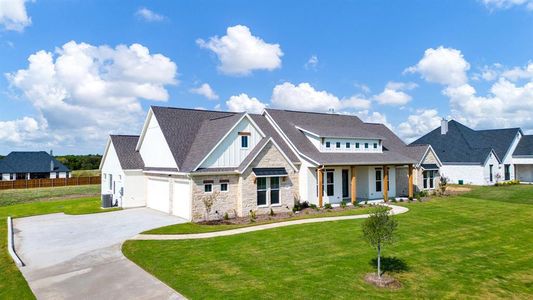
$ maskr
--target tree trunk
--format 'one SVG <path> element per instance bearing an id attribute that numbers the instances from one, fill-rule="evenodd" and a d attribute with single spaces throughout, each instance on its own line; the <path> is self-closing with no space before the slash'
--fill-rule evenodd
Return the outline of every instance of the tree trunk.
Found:
<path id="1" fill-rule="evenodd" d="M 377 246 L 378 253 L 377 262 L 377 266 L 378 278 L 381 278 L 381 265 L 380 254 L 381 250 L 380 243 L 378 243 L 378 248 Z"/>

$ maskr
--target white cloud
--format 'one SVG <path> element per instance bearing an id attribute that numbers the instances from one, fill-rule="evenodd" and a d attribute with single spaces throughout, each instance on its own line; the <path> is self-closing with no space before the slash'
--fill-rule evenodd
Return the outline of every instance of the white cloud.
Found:
<path id="1" fill-rule="evenodd" d="M 36 139 L 40 134 L 41 129 L 38 122 L 34 118 L 28 117 L 22 117 L 24 118 L 11 121 L 0 121 L 0 141 L 1 141 L 19 144 L 23 144 L 26 140 L 31 139 Z"/>
<path id="2" fill-rule="evenodd" d="M 31 25 L 31 18 L 28 16 L 25 5 L 28 0 L 0 0 L 0 23 L 4 28 L 5 30 L 18 31 L 23 31 L 25 27 Z"/>
<path id="3" fill-rule="evenodd" d="M 6 75 L 11 87 L 21 92 L 37 111 L 40 117 L 38 126 L 49 139 L 61 146 L 82 147 L 86 146 L 100 149 L 108 133 L 124 133 L 135 132 L 140 126 L 144 117 L 144 113 L 140 103 L 141 99 L 160 101 L 167 101 L 169 96 L 165 86 L 176 84 L 177 65 L 168 58 L 160 54 L 150 54 L 149 49 L 139 44 L 121 45 L 114 48 L 106 46 L 97 46 L 71 41 L 56 49 L 54 53 L 42 50 L 30 55 L 28 67 Z"/>
<path id="4" fill-rule="evenodd" d="M 141 19 L 148 22 L 158 22 L 163 21 L 167 18 L 166 17 L 151 10 L 147 8 L 143 7 L 140 7 L 135 13 L 136 16 Z"/>
<path id="5" fill-rule="evenodd" d="M 491 65 L 486 65 L 482 67 L 478 73 L 473 74 L 472 79 L 475 80 L 479 80 L 492 81 L 498 78 L 502 71 L 503 66 L 499 63 L 495 63 Z"/>
<path id="6" fill-rule="evenodd" d="M 404 105 L 413 100 L 411 96 L 404 92 L 406 90 L 412 90 L 418 86 L 414 83 L 392 82 L 388 82 L 383 92 L 373 97 L 379 104 L 386 105 Z"/>
<path id="7" fill-rule="evenodd" d="M 423 135 L 440 126 L 440 122 L 441 118 L 439 115 L 437 110 L 433 109 L 418 109 L 415 114 L 408 116 L 407 121 L 400 123 L 397 128 L 397 132 L 405 141 L 410 142 Z"/>
<path id="8" fill-rule="evenodd" d="M 370 110 L 363 110 L 355 113 L 356 117 L 357 116 L 365 122 L 372 123 L 384 124 L 386 126 L 390 129 L 393 130 L 394 127 L 392 125 L 387 119 L 386 115 L 383 114 L 375 111 L 373 112 L 368 111 Z"/>
<path id="9" fill-rule="evenodd" d="M 221 37 L 216 36 L 212 37 L 207 41 L 200 39 L 196 41 L 199 46 L 213 51 L 217 56 L 220 62 L 218 67 L 220 71 L 226 74 L 237 75 L 248 75 L 255 70 L 273 70 L 281 67 L 281 58 L 283 55 L 279 44 L 270 44 L 265 42 L 260 38 L 252 35 L 248 27 L 241 25 L 237 25 L 232 27 L 228 27 L 226 35 Z"/>
<path id="10" fill-rule="evenodd" d="M 468 81 L 466 72 L 470 69 L 470 65 L 463 57 L 461 51 L 451 48 L 446 48 L 441 46 L 436 49 L 430 48 L 426 50 L 422 59 L 414 66 L 408 68 L 403 72 L 418 73 L 427 81 L 448 85 L 458 86 L 467 82 Z"/>
<path id="11" fill-rule="evenodd" d="M 210 100 L 215 100 L 219 98 L 219 97 L 216 93 L 211 87 L 208 83 L 203 83 L 203 84 L 196 88 L 193 88 L 189 90 L 192 93 L 204 96 L 205 97 Z"/>
<path id="12" fill-rule="evenodd" d="M 481 1 L 487 8 L 491 10 L 498 9 L 507 9 L 511 8 L 515 6 L 524 6 L 529 10 L 533 10 L 533 0 L 481 0 Z"/>
<path id="13" fill-rule="evenodd" d="M 319 62 L 318 57 L 316 55 L 312 55 L 308 60 L 305 65 L 304 64 L 305 69 L 311 69 L 316 70 L 317 66 Z"/>
<path id="14" fill-rule="evenodd" d="M 243 112 L 245 111 L 251 113 L 261 113 L 267 105 L 263 103 L 258 99 L 254 97 L 251 97 L 244 93 L 240 93 L 242 94 L 235 96 L 231 96 L 227 102 L 226 100 L 226 104 L 229 110 L 230 111 L 239 112 Z"/>
<path id="15" fill-rule="evenodd" d="M 533 64 L 531 61 L 527 66 L 523 67 L 515 67 L 511 69 L 505 71 L 501 73 L 501 76 L 512 81 L 516 81 L 521 79 L 525 79 L 529 80 L 533 79 Z"/>
<path id="16" fill-rule="evenodd" d="M 336 111 L 353 108 L 358 109 L 368 109 L 371 105 L 371 101 L 359 96 L 353 96 L 349 98 L 340 99 L 336 96 L 326 91 L 318 91 L 308 83 L 302 83 L 295 85 L 289 82 L 286 82 L 274 87 L 272 97 L 272 104 L 277 107 L 296 110 L 316 111 L 320 111 L 324 112 L 333 109 Z"/>

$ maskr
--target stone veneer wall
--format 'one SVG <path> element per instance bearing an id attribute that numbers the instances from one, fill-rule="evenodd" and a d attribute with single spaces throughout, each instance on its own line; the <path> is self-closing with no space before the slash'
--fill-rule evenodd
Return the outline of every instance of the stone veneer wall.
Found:
<path id="1" fill-rule="evenodd" d="M 211 220 L 223 218 L 224 214 L 227 212 L 230 217 L 235 217 L 237 209 L 237 204 L 239 197 L 239 175 L 204 175 L 200 176 L 196 176 L 192 177 L 192 218 L 193 222 L 204 221 L 206 212 L 204 204 L 202 200 L 205 196 L 211 193 L 204 193 L 204 180 L 213 180 L 213 192 L 220 192 L 218 197 L 213 206 L 212 207 L 209 219 Z M 220 191 L 220 180 L 229 180 L 228 185 L 228 192 L 221 192 Z"/>
<path id="2" fill-rule="evenodd" d="M 259 214 L 264 214 L 269 213 L 271 208 L 276 212 L 283 212 L 292 211 L 294 204 L 294 196 L 298 191 L 298 173 L 290 165 L 274 145 L 271 143 L 265 147 L 247 169 L 241 176 L 241 196 L 242 202 L 238 212 L 239 216 L 245 216 L 249 215 L 250 210 L 255 211 Z M 254 175 L 251 169 L 258 167 L 284 167 L 290 176 L 280 178 L 280 205 L 271 206 L 259 208 L 257 205 L 257 189 Z"/>

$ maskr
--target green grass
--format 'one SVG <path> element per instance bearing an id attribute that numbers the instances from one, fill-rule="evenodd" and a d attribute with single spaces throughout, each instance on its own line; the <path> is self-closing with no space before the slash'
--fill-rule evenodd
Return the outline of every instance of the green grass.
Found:
<path id="1" fill-rule="evenodd" d="M 69 197 L 75 198 L 84 197 L 95 196 L 100 194 L 100 184 L 96 185 L 82 185 L 78 186 L 56 187 L 43 188 L 23 189 L 0 190 L 0 207 L 10 205 L 30 202 L 48 200 Z"/>
<path id="2" fill-rule="evenodd" d="M 218 238 L 195 240 L 169 241 L 128 241 L 123 246 L 123 251 L 127 257 L 190 299 L 255 299 L 259 298 L 276 299 L 392 299 L 466 299 L 489 299 L 500 298 L 533 299 L 533 261 L 531 220 L 533 220 L 533 187 L 518 186 L 499 196 L 494 195 L 503 191 L 498 188 L 482 188 L 471 192 L 468 196 L 454 196 L 421 203 L 401 204 L 409 207 L 410 212 L 398 216 L 399 226 L 396 244 L 384 248 L 384 256 L 389 258 L 385 266 L 403 284 L 399 290 L 380 290 L 363 282 L 364 275 L 375 270 L 372 261 L 376 253 L 362 238 L 361 228 L 362 220 L 352 220 L 299 225 Z"/>
<path id="3" fill-rule="evenodd" d="M 533 185 L 509 185 L 507 186 L 500 186 L 496 187 L 492 186 L 475 187 L 469 192 L 461 196 L 494 201 L 514 203 L 522 203 L 533 204 L 533 193 L 527 192 L 523 192 L 533 190 Z"/>
<path id="4" fill-rule="evenodd" d="M 262 222 L 242 224 L 205 225 L 193 223 L 187 223 L 171 225 L 143 232 L 146 234 L 185 234 L 200 233 L 213 232 L 234 229 L 253 226 L 265 224 L 281 222 L 302 219 L 326 217 L 357 215 L 369 213 L 369 208 L 359 208 L 357 209 L 349 209 L 341 211 L 329 211 L 321 214 L 297 215 L 288 219 L 284 219 L 270 220 Z"/>
<path id="5" fill-rule="evenodd" d="M 35 299 L 27 283 L 9 255 L 7 249 L 7 216 L 18 217 L 23 217 L 43 214 L 63 212 L 67 214 L 86 214 L 91 213 L 106 212 L 111 210 L 104 210 L 100 208 L 100 197 L 91 197 L 89 198 L 83 198 L 66 200 L 26 203 L 0 207 L 0 280 L 0 299 Z"/>

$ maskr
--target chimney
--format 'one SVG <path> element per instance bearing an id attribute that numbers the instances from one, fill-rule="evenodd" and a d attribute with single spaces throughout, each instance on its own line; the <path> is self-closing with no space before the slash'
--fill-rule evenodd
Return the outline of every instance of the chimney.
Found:
<path id="1" fill-rule="evenodd" d="M 442 117 L 441 124 L 441 135 L 443 135 L 447 134 L 448 130 L 448 123 L 447 119 L 443 118 Z"/>

